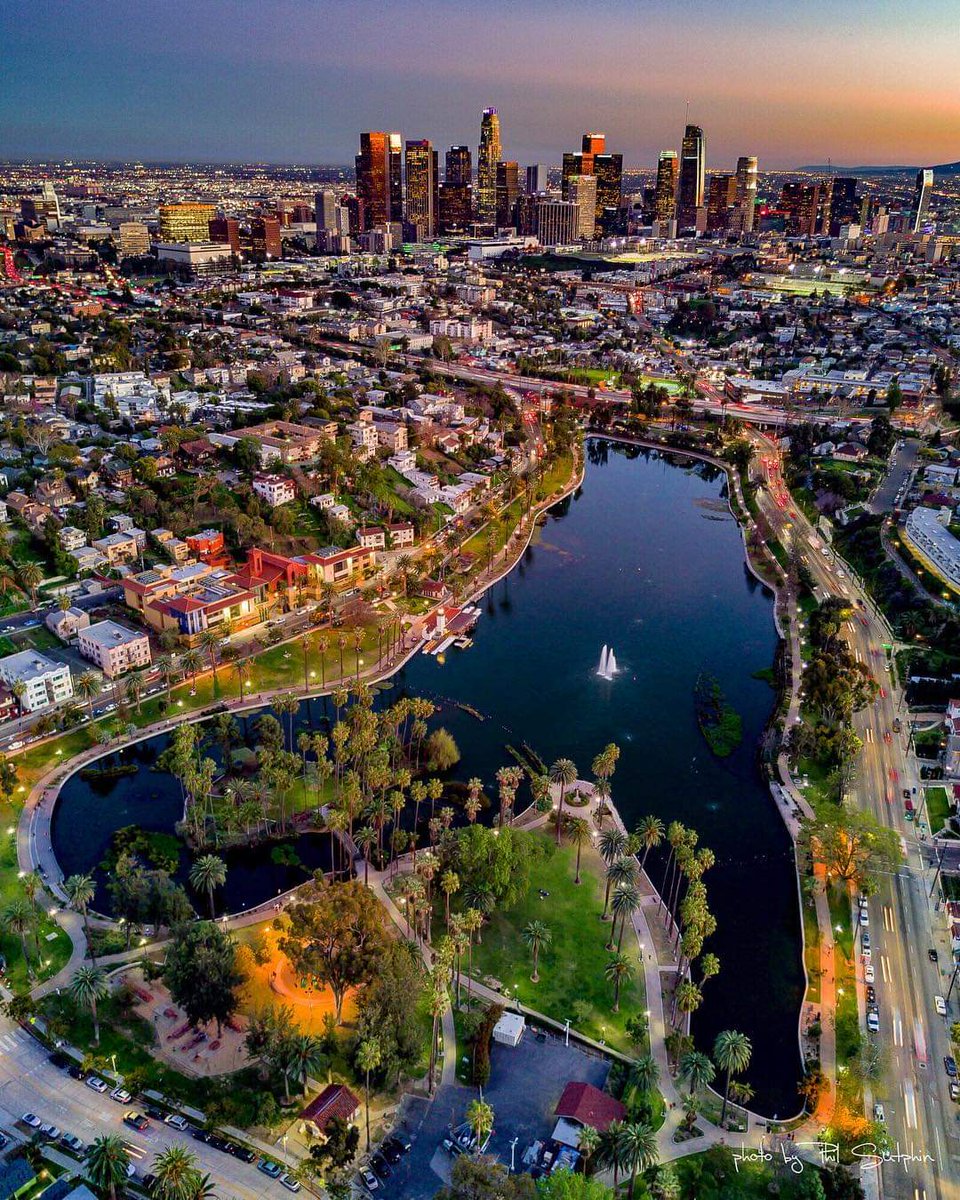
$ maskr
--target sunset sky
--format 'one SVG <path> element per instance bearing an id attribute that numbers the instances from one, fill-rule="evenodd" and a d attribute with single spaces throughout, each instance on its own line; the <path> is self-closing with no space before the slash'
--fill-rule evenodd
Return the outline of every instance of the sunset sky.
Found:
<path id="1" fill-rule="evenodd" d="M 678 147 L 686 112 L 705 128 L 708 166 L 724 168 L 742 153 L 756 153 L 766 169 L 821 162 L 930 164 L 960 159 L 960 42 L 955 0 L 606 0 L 163 0 L 61 0 L 46 4 L 0 4 L 0 156 L 234 160 L 314 163 L 351 162 L 361 129 L 399 130 L 405 137 L 428 137 L 442 150 L 454 141 L 477 145 L 480 109 L 490 104 L 500 108 L 506 157 L 555 164 L 586 129 L 603 130 L 628 165 L 651 165 L 659 149 Z"/>

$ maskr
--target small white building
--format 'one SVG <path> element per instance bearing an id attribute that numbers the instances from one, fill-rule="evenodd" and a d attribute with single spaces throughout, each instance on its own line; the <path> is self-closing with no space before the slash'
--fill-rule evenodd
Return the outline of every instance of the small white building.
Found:
<path id="1" fill-rule="evenodd" d="M 21 699 L 22 710 L 26 713 L 37 712 L 68 700 L 73 696 L 73 684 L 69 666 L 52 660 L 33 650 L 25 650 L 0 659 L 0 680 L 12 689 L 19 682 L 23 683 L 25 690 Z"/>
<path id="2" fill-rule="evenodd" d="M 494 1027 L 492 1034 L 493 1040 L 501 1044 L 516 1047 L 522 1039 L 525 1029 L 525 1019 L 522 1014 L 510 1011 L 506 1011 L 500 1018 Z"/>
<path id="3" fill-rule="evenodd" d="M 115 678 L 129 670 L 148 666 L 151 661 L 149 639 L 145 633 L 135 631 L 110 620 L 105 620 L 78 631 L 78 648 L 83 656 L 96 664 L 107 678 Z"/>
<path id="4" fill-rule="evenodd" d="M 252 484 L 253 491 L 265 500 L 273 508 L 292 501 L 296 498 L 296 489 L 292 480 L 284 476 L 271 474 L 272 475 L 258 475 L 254 477 Z"/>

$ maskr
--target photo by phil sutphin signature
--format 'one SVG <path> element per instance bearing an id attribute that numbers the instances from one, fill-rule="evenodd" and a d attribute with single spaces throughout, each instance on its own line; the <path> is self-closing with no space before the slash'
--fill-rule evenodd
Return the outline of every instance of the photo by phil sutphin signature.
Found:
<path id="1" fill-rule="evenodd" d="M 821 1165 L 840 1165 L 840 1147 L 838 1143 L 819 1141 L 779 1141 L 772 1147 L 768 1149 L 762 1141 L 759 1148 L 747 1148 L 742 1142 L 739 1150 L 733 1149 L 734 1168 L 739 1172 L 740 1163 L 768 1163 L 778 1159 L 795 1174 L 801 1174 L 808 1161 Z M 872 1141 L 856 1144 L 850 1151 L 852 1157 L 868 1170 L 877 1170 L 882 1165 L 888 1163 L 900 1164 L 905 1171 L 910 1163 L 935 1163 L 934 1158 L 928 1154 L 902 1151 L 898 1143 L 892 1149 L 880 1149 Z M 810 1152 L 803 1159 L 798 1152 L 804 1148 Z"/>

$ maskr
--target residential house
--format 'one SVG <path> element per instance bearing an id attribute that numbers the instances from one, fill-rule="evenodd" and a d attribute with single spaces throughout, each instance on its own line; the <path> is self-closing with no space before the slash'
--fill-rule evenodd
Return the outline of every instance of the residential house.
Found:
<path id="1" fill-rule="evenodd" d="M 72 606 L 64 610 L 58 609 L 48 614 L 45 619 L 45 626 L 61 640 L 65 642 L 72 640 L 77 634 L 80 629 L 89 627 L 90 623 L 89 617 L 85 610 Z"/>
<path id="2" fill-rule="evenodd" d="M 296 489 L 292 480 L 282 475 L 270 474 L 257 475 L 253 479 L 252 486 L 254 493 L 266 500 L 270 507 L 274 508 L 292 501 L 296 498 Z"/>

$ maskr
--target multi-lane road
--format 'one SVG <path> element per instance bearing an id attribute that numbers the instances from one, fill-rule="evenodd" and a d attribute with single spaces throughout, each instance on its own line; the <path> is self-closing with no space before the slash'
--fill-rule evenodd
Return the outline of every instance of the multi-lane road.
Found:
<path id="1" fill-rule="evenodd" d="M 197 1156 L 200 1169 L 210 1174 L 217 1186 L 219 1200 L 279 1200 L 288 1194 L 281 1185 L 258 1171 L 255 1162 L 248 1164 L 153 1119 L 142 1134 L 124 1125 L 123 1116 L 129 1109 L 144 1110 L 136 1102 L 124 1105 L 96 1092 L 50 1062 L 46 1051 L 29 1033 L 6 1018 L 0 1016 L 0 1130 L 26 1141 L 32 1131 L 17 1123 L 28 1112 L 89 1144 L 100 1134 L 120 1134 L 129 1147 L 133 1164 L 139 1177 L 150 1172 L 154 1156 L 171 1145 L 183 1145 Z"/>
<path id="2" fill-rule="evenodd" d="M 871 958 L 862 957 L 862 931 L 857 931 L 858 989 L 861 1019 L 866 1013 L 865 990 L 867 967 L 872 966 L 879 1011 L 882 1078 L 867 1088 L 867 1100 L 882 1103 L 885 1121 L 899 1158 L 881 1168 L 881 1187 L 884 1200 L 958 1200 L 960 1196 L 960 1107 L 952 1101 L 943 1059 L 950 1054 L 949 1021 L 960 1018 L 956 995 L 944 1017 L 936 1012 L 934 997 L 948 993 L 952 954 L 930 896 L 934 872 L 925 865 L 917 823 L 905 821 L 905 790 L 918 809 L 922 796 L 917 765 L 908 745 L 909 721 L 902 692 L 890 669 L 890 634 L 842 560 L 836 557 L 780 486 L 775 465 L 765 472 L 771 484 L 758 495 L 763 512 L 784 545 L 801 553 L 819 593 L 847 597 L 854 606 L 844 634 L 857 659 L 867 665 L 881 686 L 876 702 L 855 717 L 855 728 L 863 743 L 857 775 L 848 792 L 850 799 L 899 833 L 905 853 L 901 869 L 880 876 L 878 890 L 868 903 Z M 898 453 L 881 492 L 913 466 Z M 764 452 L 774 455 L 772 444 L 764 443 Z M 931 961 L 929 950 L 937 950 L 938 962 Z"/>

